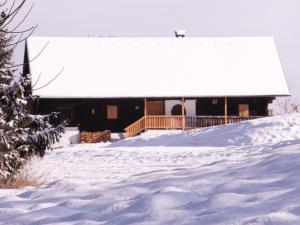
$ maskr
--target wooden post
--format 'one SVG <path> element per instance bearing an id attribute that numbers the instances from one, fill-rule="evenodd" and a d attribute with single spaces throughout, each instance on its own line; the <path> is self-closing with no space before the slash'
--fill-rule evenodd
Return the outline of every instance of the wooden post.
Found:
<path id="1" fill-rule="evenodd" d="M 144 115 L 146 118 L 147 114 L 147 100 L 148 99 L 144 98 Z"/>
<path id="2" fill-rule="evenodd" d="M 183 96 L 181 100 L 182 110 L 182 129 L 184 132 L 185 128 L 185 122 L 184 107 L 184 98 Z"/>
<path id="3" fill-rule="evenodd" d="M 224 110 L 225 124 L 229 123 L 228 122 L 228 106 L 227 97 L 225 97 Z"/>
<path id="4" fill-rule="evenodd" d="M 144 123 L 145 131 L 147 127 L 146 128 L 147 120 L 147 100 L 148 99 L 144 98 Z"/>

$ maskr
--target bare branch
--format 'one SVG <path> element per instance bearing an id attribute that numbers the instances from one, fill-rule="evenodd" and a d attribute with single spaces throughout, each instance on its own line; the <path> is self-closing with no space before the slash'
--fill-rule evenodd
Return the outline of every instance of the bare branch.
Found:
<path id="1" fill-rule="evenodd" d="M 17 42 L 17 44 L 13 45 L 15 46 L 11 48 L 10 51 L 13 52 L 14 52 L 14 51 L 20 42 L 19 42 L 22 38 L 24 33 L 21 33 Z M 8 69 L 6 67 L 3 68 Z"/>
<path id="2" fill-rule="evenodd" d="M 10 23 L 18 13 L 24 4 L 25 2 L 25 0 L 22 0 L 22 1 L 12 12 L 7 15 L 2 19 L 0 20 L 0 24 L 4 24 L 4 28 L 5 27 L 9 24 L 10 24 Z M 8 21 L 6 24 L 7 19 Z"/>
<path id="3" fill-rule="evenodd" d="M 20 25 L 23 24 L 23 23 L 27 18 L 31 12 L 33 8 L 34 4 L 35 3 L 33 3 L 28 11 L 21 21 L 17 24 L 18 25 L 11 30 L 12 31 L 14 31 L 19 28 Z"/>
<path id="4" fill-rule="evenodd" d="M 37 27 L 37 25 L 34 27 L 33 28 L 28 35 L 24 38 L 16 42 L 8 44 L 1 46 L 0 47 L 0 48 L 4 48 L 12 46 L 24 41 L 30 36 L 31 36 Z"/>
<path id="5" fill-rule="evenodd" d="M 64 69 L 63 67 L 61 70 L 57 75 L 44 85 L 40 87 L 33 89 L 32 88 L 33 91 L 41 89 L 47 86 L 53 82 L 53 81 L 57 79 L 57 77 L 58 77 L 63 73 Z"/>
<path id="6" fill-rule="evenodd" d="M 41 73 L 40 73 L 36 81 L 32 86 L 32 88 L 34 88 L 38 82 L 41 76 Z"/>
<path id="7" fill-rule="evenodd" d="M 300 104 L 297 98 L 290 96 L 288 97 L 282 97 L 278 98 L 274 101 L 275 111 L 279 114 L 284 114 L 295 113 L 300 112 Z"/>
<path id="8" fill-rule="evenodd" d="M 1 5 L 0 3 L 0 7 L 3 7 L 7 2 L 7 0 L 5 0 Z"/>
<path id="9" fill-rule="evenodd" d="M 17 31 L 2 31 L 3 33 L 10 34 L 19 34 L 28 32 L 34 28 L 35 27 L 31 27 L 25 30 Z"/>
<path id="10" fill-rule="evenodd" d="M 7 69 L 14 68 L 21 66 L 27 65 L 32 62 L 36 60 L 43 52 L 46 48 L 50 42 L 48 41 L 43 47 L 39 53 L 38 51 L 38 54 L 34 57 L 33 58 L 28 60 L 28 62 L 24 63 L 16 64 L 8 67 L 4 67 Z"/>
<path id="11" fill-rule="evenodd" d="M 13 0 L 13 2 L 11 6 L 8 14 L 12 14 L 11 13 L 15 5 L 15 0 Z"/>

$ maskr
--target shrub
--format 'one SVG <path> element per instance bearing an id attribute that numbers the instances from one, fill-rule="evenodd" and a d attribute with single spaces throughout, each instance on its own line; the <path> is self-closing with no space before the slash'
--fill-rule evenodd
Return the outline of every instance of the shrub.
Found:
<path id="1" fill-rule="evenodd" d="M 41 177 L 35 177 L 30 174 L 29 173 L 29 172 L 25 170 L 22 170 L 14 176 L 9 178 L 6 182 L 0 182 L 0 189 L 17 189 L 30 186 L 34 187 L 42 185 L 44 182 Z"/>

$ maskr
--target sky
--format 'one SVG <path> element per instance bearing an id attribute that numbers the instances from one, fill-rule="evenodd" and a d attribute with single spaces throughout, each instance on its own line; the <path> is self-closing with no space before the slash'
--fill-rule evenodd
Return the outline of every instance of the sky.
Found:
<path id="1" fill-rule="evenodd" d="M 26 4 L 21 13 L 20 18 L 34 4 L 33 10 L 22 27 L 26 27 L 37 24 L 38 26 L 33 36 L 97 36 L 156 37 L 163 37 L 174 36 L 174 29 L 185 29 L 188 37 L 267 36 L 274 36 L 278 52 L 287 81 L 292 95 L 300 98 L 300 28 L 299 24 L 300 18 L 300 0 L 294 0 L 83 0 L 27 0 Z M 14 59 L 18 62 L 23 59 L 23 50 L 20 46 Z"/>

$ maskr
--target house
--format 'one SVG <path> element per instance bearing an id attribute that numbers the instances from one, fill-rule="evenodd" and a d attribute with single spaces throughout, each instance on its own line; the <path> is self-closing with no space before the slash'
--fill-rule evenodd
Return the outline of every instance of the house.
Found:
<path id="1" fill-rule="evenodd" d="M 24 72 L 32 74 L 32 93 L 39 97 L 32 107 L 33 113 L 47 113 L 51 111 L 60 111 L 61 117 L 70 119 L 70 125 L 85 131 L 108 130 L 115 132 L 124 132 L 125 127 L 128 137 L 135 134 L 146 128 L 189 128 L 207 126 L 234 122 L 268 115 L 268 105 L 278 96 L 287 96 L 289 93 L 273 38 L 267 37 L 188 38 L 183 35 L 177 37 L 147 38 L 111 38 L 31 37 L 26 41 L 24 64 Z"/>

